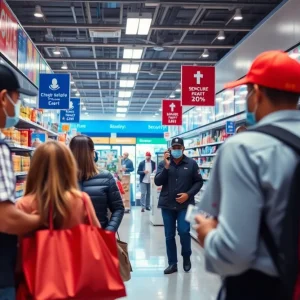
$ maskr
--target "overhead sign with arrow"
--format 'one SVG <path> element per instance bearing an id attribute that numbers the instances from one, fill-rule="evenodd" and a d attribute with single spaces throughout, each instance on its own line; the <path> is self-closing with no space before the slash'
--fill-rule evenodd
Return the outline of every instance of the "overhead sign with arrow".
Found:
<path id="1" fill-rule="evenodd" d="M 166 99 L 162 101 L 162 125 L 171 126 L 178 126 L 182 125 L 182 109 L 181 100 L 176 100 Z"/>

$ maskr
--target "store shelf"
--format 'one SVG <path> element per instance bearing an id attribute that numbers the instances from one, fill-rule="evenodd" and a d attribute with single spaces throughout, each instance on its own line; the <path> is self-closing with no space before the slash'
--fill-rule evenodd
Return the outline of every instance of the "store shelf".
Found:
<path id="1" fill-rule="evenodd" d="M 57 133 L 45 128 L 42 126 L 36 123 L 25 119 L 21 117 L 20 116 L 19 122 L 16 126 L 16 128 L 25 129 L 37 129 L 42 130 L 46 132 L 47 132 L 50 137 L 53 136 L 58 136 L 58 133 Z"/>
<path id="2" fill-rule="evenodd" d="M 224 141 L 220 141 L 222 142 L 217 142 L 205 144 L 201 145 L 189 146 L 185 148 L 187 150 L 201 148 L 208 146 L 211 146 L 220 145 L 224 143 Z"/>
<path id="3" fill-rule="evenodd" d="M 28 171 L 23 171 L 25 172 L 15 172 L 15 176 L 26 176 L 28 173 Z"/>
<path id="4" fill-rule="evenodd" d="M 201 154 L 200 157 L 212 157 L 218 155 L 215 153 L 213 154 Z"/>
<path id="5" fill-rule="evenodd" d="M 28 147 L 16 144 L 9 141 L 7 143 L 9 146 L 12 152 L 21 152 L 32 151 L 36 149 L 32 147 Z"/>
<path id="6" fill-rule="evenodd" d="M 203 166 L 199 165 L 199 168 L 202 169 L 212 169 L 212 166 Z"/>

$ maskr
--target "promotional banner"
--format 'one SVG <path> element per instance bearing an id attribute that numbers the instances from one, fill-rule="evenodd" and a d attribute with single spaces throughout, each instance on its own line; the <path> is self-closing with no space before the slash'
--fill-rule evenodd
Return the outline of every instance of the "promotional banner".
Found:
<path id="1" fill-rule="evenodd" d="M 70 74 L 40 74 L 39 98 L 39 109 L 56 109 L 65 110 L 70 108 Z"/>
<path id="2" fill-rule="evenodd" d="M 162 101 L 162 125 L 171 126 L 175 126 L 182 125 L 182 112 L 183 114 L 181 102 L 177 100 L 168 100 L 166 99 Z"/>
<path id="3" fill-rule="evenodd" d="M 215 106 L 215 67 L 191 66 L 181 66 L 181 78 L 182 100 L 182 105 L 187 106 Z"/>
<path id="4" fill-rule="evenodd" d="M 19 28 L 18 33 L 18 66 L 17 64 L 18 69 L 26 75 L 28 71 L 27 68 L 27 34 L 22 30 L 24 29 Z"/>
<path id="5" fill-rule="evenodd" d="M 68 110 L 61 110 L 60 113 L 60 122 L 63 123 L 79 123 L 80 121 L 80 99 L 78 98 L 71 98 L 70 105 L 70 109 Z"/>
<path id="6" fill-rule="evenodd" d="M 235 122 L 233 121 L 226 121 L 226 134 L 234 134 L 235 132 Z"/>
<path id="7" fill-rule="evenodd" d="M 0 23 L 0 49 L 1 53 L 5 55 L 16 67 L 17 65 L 18 43 L 17 44 L 18 30 L 19 27 L 16 19 L 12 13 L 9 8 L 3 0 L 1 0 L 0 3 L 1 14 Z"/>

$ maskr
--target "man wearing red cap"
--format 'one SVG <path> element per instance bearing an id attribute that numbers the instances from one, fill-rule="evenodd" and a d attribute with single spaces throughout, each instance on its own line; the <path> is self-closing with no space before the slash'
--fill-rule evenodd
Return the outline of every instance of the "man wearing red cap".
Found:
<path id="1" fill-rule="evenodd" d="M 250 130 L 239 134 L 229 139 L 220 149 L 214 165 L 209 183 L 201 203 L 201 209 L 211 214 L 214 218 L 207 219 L 200 215 L 196 217 L 198 237 L 205 250 L 206 270 L 219 274 L 224 278 L 223 288 L 218 299 L 235 300 L 264 300 L 268 299 L 277 300 L 289 299 L 281 296 L 279 273 L 271 257 L 270 252 L 265 246 L 266 239 L 262 237 L 262 219 L 278 244 L 282 230 L 282 224 L 289 198 L 289 187 L 292 181 L 294 170 L 299 158 L 291 147 L 271 135 L 257 132 L 267 125 L 272 125 L 295 135 L 296 140 L 300 139 L 300 112 L 296 109 L 300 93 L 300 64 L 281 51 L 268 51 L 258 56 L 253 63 L 248 73 L 243 79 L 227 85 L 226 88 L 232 88 L 241 85 L 247 85 L 248 89 L 246 108 L 246 119 Z"/>
<path id="2" fill-rule="evenodd" d="M 145 156 L 145 160 L 140 163 L 138 168 L 138 172 L 137 172 L 140 176 L 140 180 L 141 200 L 142 212 L 145 212 L 145 209 L 150 211 L 150 177 L 151 173 L 155 170 L 156 166 L 155 162 L 151 160 L 151 154 L 150 152 L 146 152 Z"/>

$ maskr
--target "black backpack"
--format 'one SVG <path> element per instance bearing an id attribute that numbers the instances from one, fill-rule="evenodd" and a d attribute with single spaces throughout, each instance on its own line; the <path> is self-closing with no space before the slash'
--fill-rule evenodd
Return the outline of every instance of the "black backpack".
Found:
<path id="1" fill-rule="evenodd" d="M 272 233 L 267 224 L 264 214 L 261 221 L 260 234 L 265 243 L 271 257 L 278 271 L 281 284 L 281 290 L 282 294 L 281 299 L 288 300 L 296 300 L 300 299 L 300 270 L 299 266 L 300 258 L 300 241 L 299 237 L 300 227 L 300 138 L 289 131 L 279 127 L 271 125 L 265 125 L 249 131 L 251 131 L 263 133 L 271 136 L 279 140 L 294 150 L 299 155 L 299 159 L 295 168 L 290 188 L 290 192 L 285 214 L 282 225 L 282 231 L 280 237 L 279 246 L 275 241 Z"/>

